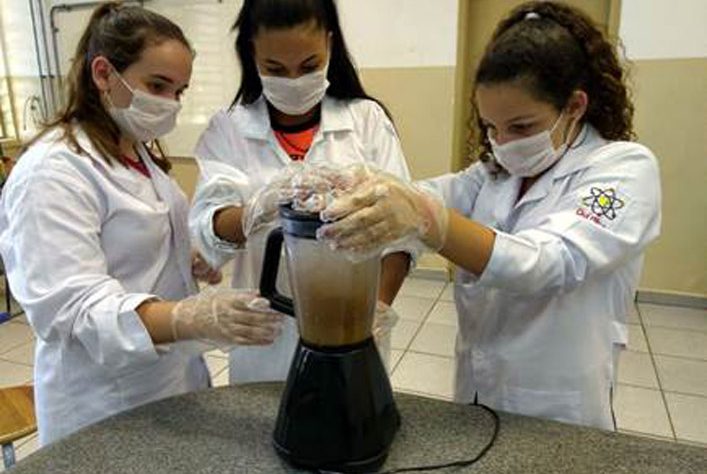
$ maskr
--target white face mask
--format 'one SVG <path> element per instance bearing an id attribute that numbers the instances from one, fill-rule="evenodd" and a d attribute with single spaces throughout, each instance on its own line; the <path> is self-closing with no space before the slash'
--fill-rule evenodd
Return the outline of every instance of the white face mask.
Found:
<path id="1" fill-rule="evenodd" d="M 159 97 L 131 87 L 116 70 L 116 74 L 125 87 L 131 92 L 132 96 L 129 106 L 124 108 L 115 107 L 107 93 L 106 97 L 109 104 L 108 112 L 123 133 L 140 142 L 148 142 L 165 135 L 174 129 L 177 115 L 181 108 L 181 104 L 175 100 Z"/>
<path id="2" fill-rule="evenodd" d="M 295 79 L 272 76 L 264 76 L 259 73 L 264 95 L 270 104 L 282 113 L 289 115 L 301 115 L 309 111 L 322 100 L 329 85 L 327 78 L 328 64 L 323 68 Z"/>
<path id="3" fill-rule="evenodd" d="M 515 140 L 499 145 L 491 136 L 487 135 L 492 147 L 493 153 L 497 161 L 512 175 L 523 177 L 531 177 L 539 175 L 557 162 L 565 154 L 569 144 L 563 143 L 557 150 L 554 146 L 551 135 L 561 120 L 561 113 L 554 125 L 550 129 L 531 136 Z M 574 127 L 574 122 L 567 136 L 571 137 Z"/>

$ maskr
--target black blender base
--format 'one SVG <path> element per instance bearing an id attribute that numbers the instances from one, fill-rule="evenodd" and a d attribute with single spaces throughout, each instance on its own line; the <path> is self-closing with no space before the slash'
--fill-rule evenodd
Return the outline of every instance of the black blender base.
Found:
<path id="1" fill-rule="evenodd" d="M 278 445 L 276 441 L 272 442 L 279 456 L 292 466 L 301 469 L 327 471 L 354 474 L 372 473 L 377 471 L 383 466 L 388 454 L 388 446 L 378 455 L 372 458 L 354 461 L 347 461 L 335 462 L 330 465 L 308 459 L 301 459 L 294 455 L 288 450 Z"/>
<path id="2" fill-rule="evenodd" d="M 386 459 L 389 447 L 400 425 L 400 419 L 393 397 L 390 382 L 372 338 L 356 346 L 334 350 L 308 347 L 300 341 L 290 370 L 280 406 L 274 434 L 274 446 L 279 455 L 286 461 L 296 467 L 351 473 L 373 472 L 379 469 Z"/>

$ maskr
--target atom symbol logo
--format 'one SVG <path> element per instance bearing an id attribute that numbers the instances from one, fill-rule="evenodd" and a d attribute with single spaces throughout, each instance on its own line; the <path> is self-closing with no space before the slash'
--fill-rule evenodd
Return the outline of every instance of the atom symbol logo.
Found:
<path id="1" fill-rule="evenodd" d="M 583 198 L 583 203 L 590 208 L 593 213 L 598 216 L 604 216 L 610 220 L 615 219 L 617 210 L 624 207 L 624 201 L 616 197 L 615 190 L 611 188 L 604 190 L 593 186 L 590 191 L 591 195 Z"/>

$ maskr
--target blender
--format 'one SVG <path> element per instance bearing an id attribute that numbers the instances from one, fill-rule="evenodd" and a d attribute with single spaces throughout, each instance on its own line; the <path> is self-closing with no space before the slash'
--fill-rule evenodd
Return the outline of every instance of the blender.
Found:
<path id="1" fill-rule="evenodd" d="M 386 459 L 389 447 L 400 424 L 400 419 L 393 397 L 390 382 L 372 335 L 373 318 L 376 305 L 381 260 L 376 256 L 360 262 L 352 262 L 315 238 L 316 230 L 323 224 L 317 214 L 294 210 L 288 204 L 279 207 L 281 227 L 272 230 L 267 239 L 260 284 L 261 295 L 269 300 L 273 309 L 296 317 L 300 336 L 281 401 L 273 437 L 274 445 L 279 455 L 292 465 L 303 468 L 343 472 L 371 472 L 379 468 Z M 291 299 L 279 294 L 276 283 L 283 240 L 285 244 Z"/>

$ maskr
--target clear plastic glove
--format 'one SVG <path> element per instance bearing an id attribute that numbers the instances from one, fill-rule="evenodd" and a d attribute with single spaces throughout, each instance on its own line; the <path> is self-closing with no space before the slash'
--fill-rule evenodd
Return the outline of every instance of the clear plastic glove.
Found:
<path id="1" fill-rule="evenodd" d="M 392 330 L 399 319 L 399 317 L 392 307 L 378 300 L 373 322 L 373 336 L 381 358 L 388 372 L 390 373 L 391 367 L 390 368 Z"/>
<path id="2" fill-rule="evenodd" d="M 355 187 L 371 178 L 372 173 L 366 164 L 354 164 L 343 168 L 336 169 L 321 165 L 306 165 L 299 168 L 289 181 L 287 186 L 283 188 L 283 197 L 287 202 L 291 202 L 293 209 L 314 213 L 319 213 L 338 197 L 351 192 Z"/>
<path id="3" fill-rule="evenodd" d="M 278 218 L 278 207 L 281 200 L 280 198 L 282 183 L 277 180 L 263 186 L 255 192 L 244 206 L 241 221 L 243 233 L 246 239 L 264 227 L 268 226 Z"/>
<path id="4" fill-rule="evenodd" d="M 223 276 L 220 270 L 212 268 L 197 251 L 192 251 L 192 275 L 199 281 L 203 281 L 211 285 L 218 285 L 222 280 Z"/>
<path id="5" fill-rule="evenodd" d="M 356 164 L 339 169 L 331 168 L 324 165 L 313 165 L 306 163 L 295 162 L 280 170 L 269 182 L 254 193 L 243 208 L 242 223 L 243 234 L 248 238 L 261 229 L 274 223 L 278 218 L 278 206 L 291 203 L 293 209 L 314 213 L 318 213 L 324 209 L 339 196 L 349 193 L 359 185 L 371 179 L 372 173 L 365 164 Z"/>
<path id="6" fill-rule="evenodd" d="M 212 288 L 178 302 L 171 311 L 171 323 L 174 340 L 199 340 L 212 343 L 218 346 L 239 345 L 266 345 L 272 343 L 280 333 L 283 315 L 270 309 L 268 301 L 253 292 L 224 288 Z"/>
<path id="7" fill-rule="evenodd" d="M 415 185 L 405 182 L 393 176 L 384 174 L 373 177 L 365 182 L 359 191 L 340 197 L 332 202 L 321 214 L 322 219 L 333 223 L 322 226 L 318 232 L 318 238 L 331 243 L 333 247 L 347 251 L 363 253 L 380 248 L 410 236 L 418 238 L 421 242 L 433 251 L 437 251 L 444 246 L 448 223 L 448 213 L 441 199 Z"/>

